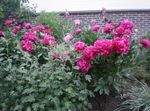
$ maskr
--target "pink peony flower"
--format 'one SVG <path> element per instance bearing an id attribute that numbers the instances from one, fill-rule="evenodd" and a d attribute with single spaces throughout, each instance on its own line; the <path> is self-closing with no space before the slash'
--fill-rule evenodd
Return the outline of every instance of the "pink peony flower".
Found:
<path id="1" fill-rule="evenodd" d="M 129 35 L 133 32 L 129 29 L 125 29 L 124 34 Z"/>
<path id="2" fill-rule="evenodd" d="M 20 26 L 16 26 L 15 29 L 12 30 L 13 34 L 17 34 L 17 32 L 22 28 Z"/>
<path id="3" fill-rule="evenodd" d="M 76 35 L 79 35 L 81 33 L 81 29 L 76 29 L 75 32 Z"/>
<path id="4" fill-rule="evenodd" d="M 33 50 L 33 46 L 34 48 L 32 41 L 28 40 L 22 40 L 21 43 L 22 50 L 27 51 L 25 52 L 31 53 Z"/>
<path id="5" fill-rule="evenodd" d="M 75 43 L 74 46 L 75 52 L 79 53 L 79 52 L 83 51 L 84 47 L 85 49 L 86 44 L 84 42 L 80 41 L 79 41 Z"/>
<path id="6" fill-rule="evenodd" d="M 85 48 L 82 53 L 83 57 L 87 59 L 85 60 L 89 60 L 89 61 L 95 58 L 96 54 L 95 51 L 95 47 L 93 46 L 89 46 Z"/>
<path id="7" fill-rule="evenodd" d="M 130 49 L 130 45 L 129 38 L 121 37 L 116 37 L 115 39 L 114 37 L 113 44 L 113 48 L 114 52 L 118 53 L 119 54 L 127 54 L 128 53 Z"/>
<path id="8" fill-rule="evenodd" d="M 92 32 L 96 32 L 100 29 L 100 25 L 96 24 L 92 27 Z"/>
<path id="9" fill-rule="evenodd" d="M 117 32 L 116 31 L 112 31 L 110 34 L 113 36 L 117 36 Z"/>
<path id="10" fill-rule="evenodd" d="M 142 44 L 144 48 L 148 49 L 149 47 L 150 49 L 150 41 L 146 39 L 141 39 L 140 42 L 140 44 Z"/>
<path id="11" fill-rule="evenodd" d="M 5 35 L 4 31 L 1 31 L 0 29 L 0 37 L 5 36 Z"/>
<path id="12" fill-rule="evenodd" d="M 106 33 L 110 33 L 114 28 L 114 24 L 110 23 L 108 24 L 106 24 L 103 30 L 105 34 Z"/>
<path id="13" fill-rule="evenodd" d="M 5 24 L 8 26 L 11 26 L 13 24 L 13 20 L 5 20 Z"/>
<path id="14" fill-rule="evenodd" d="M 72 34 L 68 33 L 67 34 L 67 35 L 64 39 L 65 42 L 70 43 L 71 39 L 73 38 Z"/>
<path id="15" fill-rule="evenodd" d="M 43 25 L 37 25 L 39 26 L 32 27 L 32 31 L 35 32 L 37 32 L 45 29 L 45 26 Z"/>
<path id="16" fill-rule="evenodd" d="M 31 23 L 26 23 L 24 28 L 26 29 L 30 29 L 32 27 Z"/>
<path id="17" fill-rule="evenodd" d="M 56 45 L 56 41 L 55 37 L 46 35 L 41 41 L 42 43 L 48 45 L 49 49 L 50 48 Z"/>
<path id="18" fill-rule="evenodd" d="M 23 38 L 29 40 L 34 41 L 36 43 L 40 42 L 39 41 L 38 37 L 32 32 L 27 32 L 25 33 Z"/>
<path id="19" fill-rule="evenodd" d="M 78 19 L 76 20 L 74 20 L 74 24 L 76 25 L 80 25 L 80 20 Z"/>
<path id="20" fill-rule="evenodd" d="M 112 42 L 112 40 L 106 39 L 102 39 L 95 41 L 94 45 L 96 53 L 100 54 L 98 55 L 102 55 L 106 56 L 111 54 L 112 52 L 113 47 Z"/>
<path id="21" fill-rule="evenodd" d="M 49 35 L 52 33 L 52 30 L 50 29 L 45 29 L 44 28 L 43 33 Z"/>
<path id="22" fill-rule="evenodd" d="M 77 63 L 76 64 L 79 69 L 80 70 L 84 73 L 87 73 L 91 67 L 91 63 L 87 60 L 85 60 L 85 59 L 81 57 L 82 58 L 78 58 L 77 61 Z"/>
<path id="23" fill-rule="evenodd" d="M 122 20 L 120 23 L 120 26 L 124 27 L 126 29 L 130 29 L 132 32 L 133 26 L 133 22 L 127 19 L 124 19 L 126 20 Z"/>
<path id="24" fill-rule="evenodd" d="M 124 27 L 120 26 L 116 28 L 116 32 L 118 36 L 123 35 L 125 30 Z"/>

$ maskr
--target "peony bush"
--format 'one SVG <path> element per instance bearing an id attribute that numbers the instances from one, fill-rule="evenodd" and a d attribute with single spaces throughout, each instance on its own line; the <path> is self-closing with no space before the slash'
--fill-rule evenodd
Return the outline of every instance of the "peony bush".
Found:
<path id="1" fill-rule="evenodd" d="M 83 74 L 88 75 L 92 78 L 91 82 L 89 83 L 92 90 L 101 94 L 107 94 L 107 95 L 115 91 L 115 90 L 119 90 L 123 85 L 124 87 L 123 82 L 125 77 L 130 76 L 126 73 L 128 73 L 126 69 L 133 66 L 136 61 L 135 61 L 138 54 L 139 42 L 139 38 L 136 37 L 131 33 L 134 32 L 133 22 L 130 20 L 126 19 L 121 21 L 117 24 L 112 22 L 110 24 L 108 21 L 104 22 L 104 26 L 101 26 L 97 23 L 92 23 L 90 28 L 84 28 L 79 30 L 83 30 L 77 35 L 75 32 L 73 39 L 69 41 L 71 42 L 69 46 L 72 46 L 74 50 L 75 54 L 77 54 L 76 59 L 77 57 L 76 63 L 77 69 L 83 73 Z M 75 26 L 75 31 L 79 28 L 79 26 Z"/>

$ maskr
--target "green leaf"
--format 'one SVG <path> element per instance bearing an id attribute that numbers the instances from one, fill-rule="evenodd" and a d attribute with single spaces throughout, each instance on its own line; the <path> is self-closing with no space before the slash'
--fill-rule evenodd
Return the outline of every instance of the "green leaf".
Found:
<path id="1" fill-rule="evenodd" d="M 29 89 L 25 89 L 23 92 L 23 94 L 29 94 L 35 91 L 35 89 L 31 88 L 27 88 Z"/>
<path id="2" fill-rule="evenodd" d="M 110 91 L 108 87 L 104 87 L 104 93 L 108 95 L 109 95 Z"/>
<path id="3" fill-rule="evenodd" d="M 35 104 L 32 104 L 32 107 L 34 111 L 38 111 L 36 110 L 41 106 L 37 103 L 33 103 Z"/>
<path id="4" fill-rule="evenodd" d="M 32 95 L 28 96 L 22 97 L 22 103 L 34 102 L 35 101 L 35 97 Z"/>
<path id="5" fill-rule="evenodd" d="M 89 82 L 91 82 L 92 79 L 90 75 L 85 75 L 85 79 Z"/>
<path id="6" fill-rule="evenodd" d="M 29 106 L 26 111 L 31 111 L 31 108 Z"/>
<path id="7" fill-rule="evenodd" d="M 98 92 L 102 87 L 101 86 L 97 86 L 94 90 L 94 92 Z"/>

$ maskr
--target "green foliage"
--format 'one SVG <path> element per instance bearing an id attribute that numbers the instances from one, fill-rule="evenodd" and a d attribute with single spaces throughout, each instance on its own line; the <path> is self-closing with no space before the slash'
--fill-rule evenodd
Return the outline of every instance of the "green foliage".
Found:
<path id="1" fill-rule="evenodd" d="M 118 111 L 122 111 L 124 109 L 128 109 L 130 111 L 130 110 L 133 111 L 150 111 L 150 87 L 148 87 L 148 85 L 144 83 L 141 83 L 141 82 L 136 86 L 132 87 L 128 92 L 123 95 L 123 98 L 127 99 L 124 101 L 119 109 L 116 110 Z"/>
<path id="2" fill-rule="evenodd" d="M 0 0 L 0 20 L 5 19 L 14 18 L 12 17 L 16 18 L 18 15 L 20 19 L 21 17 L 24 21 L 28 21 L 28 23 L 30 19 L 31 21 L 32 16 L 34 16 L 36 14 L 35 9 L 35 7 L 31 6 L 33 7 L 29 6 L 29 0 Z M 4 26 L 3 25 L 2 21 L 0 24 L 0 27 Z"/>
<path id="3" fill-rule="evenodd" d="M 136 61 L 135 68 L 134 66 L 131 70 L 130 68 L 131 72 L 132 75 L 133 73 L 133 76 L 137 78 L 139 80 L 141 80 L 150 81 L 150 50 L 148 49 L 147 49 L 140 47 L 138 52 L 139 54 L 136 59 Z M 146 38 L 149 39 L 150 39 L 150 35 L 148 34 Z"/>
<path id="4" fill-rule="evenodd" d="M 53 34 L 57 39 L 58 41 L 62 41 L 62 40 L 66 33 L 70 32 L 71 30 L 72 32 L 73 26 L 69 21 L 65 21 L 59 14 L 54 12 L 50 13 L 44 12 L 45 11 L 41 12 L 39 16 L 38 15 L 37 20 L 38 22 L 43 24 L 43 23 L 45 24 L 52 29 L 53 33 Z"/>
<path id="5" fill-rule="evenodd" d="M 20 47 L 20 40 L 16 37 L 12 36 L 11 32 L 7 30 L 5 38 L 0 38 L 0 81 L 0 109 L 3 111 L 88 111 L 91 106 L 88 100 L 89 95 L 93 95 L 91 91 L 87 89 L 88 85 L 84 79 L 84 75 L 82 75 L 76 71 L 71 71 L 70 67 L 66 66 L 66 64 L 58 59 L 54 60 L 50 57 L 53 52 L 57 52 L 60 54 L 64 52 L 70 50 L 64 45 L 59 45 L 53 49 L 48 49 L 43 46 L 43 49 L 37 48 L 38 51 L 35 54 L 31 55 L 22 51 Z M 38 61 L 45 50 L 47 55 L 45 58 L 48 62 L 42 63 Z M 88 76 L 86 80 L 90 80 Z"/>
<path id="6" fill-rule="evenodd" d="M 25 4 L 24 6 L 23 4 L 17 14 L 19 18 L 20 18 L 24 21 L 27 22 L 31 22 L 33 18 L 34 19 L 33 17 L 37 16 L 36 15 L 36 8 L 33 4 L 33 6 L 30 5 L 29 7 L 29 4 Z"/>
<path id="7" fill-rule="evenodd" d="M 4 17 L 3 8 L 1 3 L 0 6 L 0 19 Z"/>
<path id="8" fill-rule="evenodd" d="M 139 41 L 138 39 L 134 40 L 132 38 L 130 42 L 131 46 L 131 51 L 127 54 L 114 54 L 107 56 L 99 56 L 99 55 L 93 60 L 92 61 L 92 67 L 88 73 L 87 74 L 91 75 L 92 80 L 91 81 L 89 84 L 90 84 L 91 90 L 92 88 L 94 92 L 99 92 L 100 95 L 104 94 L 108 95 L 112 93 L 117 90 L 118 91 L 125 86 L 126 81 L 125 78 L 127 78 L 129 75 L 129 70 L 137 66 L 136 63 L 136 59 L 138 56 L 140 51 L 138 43 Z M 76 42 L 77 41 L 80 40 L 85 42 L 88 46 L 93 45 L 96 40 L 99 39 L 104 38 L 109 39 L 113 38 L 110 34 L 100 33 L 102 32 L 97 32 L 95 33 L 91 32 L 91 29 L 87 29 L 81 29 L 84 30 L 81 34 L 78 35 L 78 37 L 74 38 Z M 78 55 L 79 57 L 82 55 Z"/>

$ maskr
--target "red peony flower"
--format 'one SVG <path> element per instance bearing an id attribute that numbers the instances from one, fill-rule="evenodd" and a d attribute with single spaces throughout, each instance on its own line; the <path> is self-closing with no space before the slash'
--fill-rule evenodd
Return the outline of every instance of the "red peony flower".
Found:
<path id="1" fill-rule="evenodd" d="M 27 51 L 25 52 L 31 53 L 33 50 L 33 46 L 34 48 L 32 41 L 28 40 L 22 40 L 21 43 L 22 50 Z"/>
<path id="2" fill-rule="evenodd" d="M 120 26 L 124 27 L 126 29 L 130 29 L 132 32 L 133 26 L 133 22 L 127 19 L 124 19 L 126 20 L 122 20 L 120 23 Z"/>
<path id="3" fill-rule="evenodd" d="M 82 58 L 78 58 L 77 61 L 77 63 L 76 64 L 79 69 L 80 70 L 84 73 L 87 73 L 91 67 L 91 63 L 87 60 L 81 57 Z"/>
<path id="4" fill-rule="evenodd" d="M 103 30 L 105 34 L 106 33 L 110 33 L 114 28 L 114 24 L 110 23 L 108 24 L 106 24 Z"/>
<path id="5" fill-rule="evenodd" d="M 100 25 L 96 24 L 92 27 L 92 32 L 96 32 L 100 29 Z"/>
<path id="6" fill-rule="evenodd" d="M 95 47 L 93 46 L 89 46 L 85 48 L 82 53 L 83 57 L 87 59 L 85 60 L 89 60 L 89 61 L 95 58 L 96 54 L 95 51 Z"/>
<path id="7" fill-rule="evenodd" d="M 116 32 L 118 36 L 123 35 L 125 30 L 124 27 L 120 26 L 116 28 Z"/>
<path id="8" fill-rule="evenodd" d="M 31 23 L 26 23 L 24 28 L 26 29 L 30 29 L 32 27 Z"/>
<path id="9" fill-rule="evenodd" d="M 106 39 L 99 39 L 101 40 L 97 40 L 94 44 L 95 49 L 96 53 L 100 54 L 98 55 L 102 55 L 106 56 L 111 54 L 112 52 L 113 47 L 112 42 L 112 40 Z"/>
<path id="10" fill-rule="evenodd" d="M 75 30 L 75 34 L 78 35 L 81 33 L 81 28 L 80 30 L 79 28 Z"/>
<path id="11" fill-rule="evenodd" d="M 49 49 L 50 48 L 56 45 L 56 41 L 55 37 L 46 35 L 41 41 L 42 43 L 48 45 Z"/>
<path id="12" fill-rule="evenodd" d="M 150 41 L 146 39 L 141 39 L 140 42 L 140 44 L 142 44 L 144 48 L 148 49 L 149 47 L 150 49 Z"/>
<path id="13" fill-rule="evenodd" d="M 22 28 L 20 26 L 16 26 L 15 29 L 12 30 L 13 34 L 17 34 L 17 32 Z"/>
<path id="14" fill-rule="evenodd" d="M 37 25 L 39 26 L 32 27 L 32 31 L 35 32 L 37 32 L 45 29 L 45 26 L 43 25 Z"/>
<path id="15" fill-rule="evenodd" d="M 5 20 L 5 24 L 8 26 L 12 26 L 13 22 L 13 20 Z"/>
<path id="16" fill-rule="evenodd" d="M 39 41 L 38 37 L 36 36 L 37 35 L 32 32 L 26 32 L 24 35 L 23 39 L 25 39 L 33 41 L 36 43 L 40 42 Z"/>
<path id="17" fill-rule="evenodd" d="M 5 35 L 4 31 L 1 31 L 0 29 L 0 37 L 5 36 Z"/>
<path id="18" fill-rule="evenodd" d="M 45 29 L 44 28 L 43 33 L 49 35 L 52 33 L 52 30 L 50 29 Z"/>
<path id="19" fill-rule="evenodd" d="M 79 53 L 79 52 L 83 51 L 84 47 L 85 49 L 86 44 L 84 42 L 80 41 L 79 41 L 75 43 L 74 46 L 75 52 Z"/>
<path id="20" fill-rule="evenodd" d="M 129 35 L 133 32 L 129 29 L 125 29 L 124 34 Z"/>
<path id="21" fill-rule="evenodd" d="M 116 37 L 115 39 L 114 37 L 113 44 L 113 48 L 114 52 L 118 53 L 119 54 L 127 54 L 128 53 L 130 49 L 130 45 L 129 38 L 121 37 Z"/>

